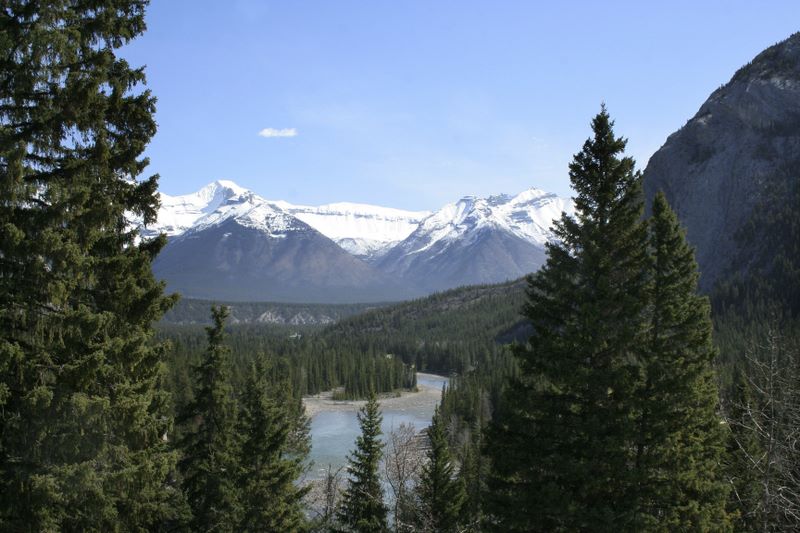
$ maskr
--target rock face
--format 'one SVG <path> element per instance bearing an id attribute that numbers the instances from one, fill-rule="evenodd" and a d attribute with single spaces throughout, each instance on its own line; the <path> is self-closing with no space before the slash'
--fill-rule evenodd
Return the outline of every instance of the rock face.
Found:
<path id="1" fill-rule="evenodd" d="M 660 189 L 664 192 L 687 231 L 687 238 L 695 247 L 701 274 L 700 287 L 707 292 L 724 274 L 741 267 L 735 262 L 746 250 L 738 249 L 736 233 L 750 217 L 754 208 L 764 208 L 760 203 L 761 195 L 772 180 L 797 180 L 800 173 L 800 32 L 763 52 L 736 73 L 729 82 L 714 92 L 686 125 L 669 137 L 663 147 L 652 156 L 644 173 L 645 192 L 649 202 Z"/>

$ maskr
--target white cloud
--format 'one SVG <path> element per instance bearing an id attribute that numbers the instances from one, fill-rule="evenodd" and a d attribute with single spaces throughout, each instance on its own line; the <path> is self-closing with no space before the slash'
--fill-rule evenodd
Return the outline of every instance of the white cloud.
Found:
<path id="1" fill-rule="evenodd" d="M 296 128 L 285 128 L 281 129 L 271 128 L 266 128 L 259 131 L 258 135 L 262 137 L 268 138 L 285 137 L 294 137 L 298 135 Z"/>

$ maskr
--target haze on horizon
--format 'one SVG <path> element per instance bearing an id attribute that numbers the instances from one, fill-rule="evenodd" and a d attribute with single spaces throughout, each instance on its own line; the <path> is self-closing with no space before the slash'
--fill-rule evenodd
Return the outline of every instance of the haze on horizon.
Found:
<path id="1" fill-rule="evenodd" d="M 667 5 L 622 1 L 603 6 L 579 2 L 539 5 L 529 2 L 407 2 L 400 4 L 313 1 L 305 4 L 244 0 L 221 3 L 177 1 L 152 3 L 147 13 L 148 31 L 124 51 L 133 66 L 147 65 L 148 86 L 158 98 L 158 132 L 148 149 L 149 173 L 161 174 L 160 189 L 170 195 L 189 193 L 216 179 L 229 179 L 268 198 L 309 205 L 348 201 L 416 210 L 435 209 L 462 196 L 518 192 L 533 186 L 565 196 L 570 194 L 566 166 L 589 132 L 588 121 L 605 101 L 617 123 L 617 131 L 630 139 L 628 150 L 643 170 L 649 156 L 698 109 L 707 96 L 760 51 L 794 33 L 800 10 L 798 2 L 671 2 Z"/>

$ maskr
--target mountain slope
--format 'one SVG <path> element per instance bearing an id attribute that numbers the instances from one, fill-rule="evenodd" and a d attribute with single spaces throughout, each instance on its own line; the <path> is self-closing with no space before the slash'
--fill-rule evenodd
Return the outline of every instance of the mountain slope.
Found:
<path id="1" fill-rule="evenodd" d="M 514 197 L 503 195 L 486 198 L 465 197 L 453 204 L 449 204 L 424 220 L 410 236 L 393 248 L 375 264 L 382 270 L 427 290 L 440 290 L 460 285 L 500 282 L 518 277 L 537 270 L 544 261 L 544 245 L 550 237 L 550 224 L 564 211 L 571 212 L 572 202 L 533 188 Z"/>
<path id="2" fill-rule="evenodd" d="M 304 223 L 296 220 L 289 227 L 264 229 L 245 225 L 234 219 L 227 219 L 219 223 L 192 230 L 172 239 L 154 262 L 153 269 L 157 277 L 166 280 L 170 290 L 176 290 L 189 297 L 241 301 L 269 301 L 347 303 L 400 300 L 420 294 L 401 286 L 360 260 L 345 252 L 332 241 Z"/>
<path id="3" fill-rule="evenodd" d="M 403 286 L 345 251 L 332 241 L 305 223 L 256 195 L 229 182 L 216 182 L 193 194 L 180 197 L 164 197 L 159 227 L 173 235 L 152 266 L 156 276 L 167 281 L 169 290 L 176 290 L 189 297 L 241 301 L 267 301 L 344 303 L 400 300 L 421 294 Z M 158 228 L 147 228 L 151 233 Z"/>
<path id="4" fill-rule="evenodd" d="M 782 182 L 797 180 L 800 166 L 800 32 L 759 54 L 752 62 L 738 71 L 729 82 L 714 92 L 685 126 L 668 138 L 664 146 L 652 156 L 644 173 L 645 193 L 650 200 L 658 190 L 663 190 L 687 230 L 687 238 L 695 246 L 701 273 L 701 288 L 707 292 L 720 279 L 747 266 L 737 259 L 748 256 L 749 250 L 740 248 L 736 237 L 761 201 L 766 190 Z"/>
<path id="5" fill-rule="evenodd" d="M 464 285 L 501 282 L 533 272 L 544 262 L 544 245 L 550 237 L 550 223 L 564 211 L 571 211 L 571 201 L 533 188 L 515 196 L 501 195 L 483 199 L 467 197 L 432 214 L 359 204 L 342 203 L 313 207 L 269 201 L 229 181 L 216 181 L 194 193 L 180 196 L 162 195 L 158 223 L 141 230 L 147 238 L 164 231 L 171 239 L 154 264 L 155 274 L 168 282 L 169 287 L 190 297 L 245 301 L 264 300 L 328 303 L 393 301 Z"/>

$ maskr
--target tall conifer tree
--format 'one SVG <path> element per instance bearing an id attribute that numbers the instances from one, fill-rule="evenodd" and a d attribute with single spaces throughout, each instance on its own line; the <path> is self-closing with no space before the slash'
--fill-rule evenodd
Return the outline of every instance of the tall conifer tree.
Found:
<path id="1" fill-rule="evenodd" d="M 308 490 L 298 487 L 295 483 L 302 472 L 303 457 L 289 455 L 289 441 L 293 428 L 291 406 L 286 405 L 282 407 L 268 394 L 270 385 L 267 381 L 267 363 L 263 355 L 259 355 L 250 367 L 241 401 L 238 426 L 242 441 L 239 457 L 239 487 L 242 495 L 243 517 L 239 530 L 251 532 L 300 531 L 306 529 L 301 500 Z"/>
<path id="2" fill-rule="evenodd" d="M 350 455 L 348 469 L 349 477 L 347 487 L 344 493 L 340 507 L 337 513 L 337 518 L 344 531 L 363 533 L 375 533 L 388 531 L 387 510 L 384 502 L 378 469 L 382 454 L 383 444 L 380 440 L 382 417 L 375 394 L 373 392 L 369 400 L 357 415 L 361 429 L 361 434 L 356 440 L 356 447 Z"/>
<path id="3" fill-rule="evenodd" d="M 196 386 L 195 397 L 181 415 L 181 421 L 189 425 L 180 445 L 182 456 L 179 464 L 183 477 L 183 486 L 192 511 L 192 530 L 197 532 L 208 531 L 230 532 L 237 531 L 241 510 L 237 485 L 237 465 L 236 406 L 230 381 L 230 348 L 224 345 L 224 326 L 230 310 L 226 307 L 212 307 L 213 326 L 206 328 L 208 337 L 208 347 L 202 362 L 195 368 Z"/>
<path id="4" fill-rule="evenodd" d="M 650 225 L 650 251 L 652 255 L 650 297 L 651 304 L 649 337 L 642 357 L 645 370 L 645 381 L 637 397 L 640 401 L 639 432 L 637 439 L 634 495 L 639 501 L 634 529 L 641 531 L 725 530 L 729 525 L 725 509 L 727 487 L 719 467 L 724 449 L 724 434 L 718 410 L 718 393 L 712 367 L 716 353 L 711 336 L 712 329 L 708 298 L 696 295 L 698 274 L 693 250 L 688 244 L 675 214 L 670 208 L 663 194 L 659 193 L 654 200 Z"/>
<path id="5" fill-rule="evenodd" d="M 153 119 L 155 99 L 144 87 L 144 71 L 115 56 L 118 49 L 144 31 L 144 0 L 46 2 L 8 0 L 0 11 L 0 226 L 0 530 L 69 531 L 157 530 L 175 523 L 181 513 L 180 492 L 169 486 L 176 459 L 165 440 L 171 425 L 165 396 L 159 392 L 162 350 L 152 344 L 152 324 L 172 305 L 151 273 L 151 263 L 166 240 L 139 240 L 128 219 L 133 214 L 145 223 L 154 222 L 158 205 L 156 175 L 137 182 L 148 163 L 141 155 L 157 128 Z"/>
<path id="6" fill-rule="evenodd" d="M 525 310 L 535 329 L 528 346 L 517 350 L 522 377 L 511 386 L 504 416 L 491 427 L 489 450 L 495 467 L 489 482 L 496 492 L 490 503 L 490 526 L 504 530 L 670 531 L 675 530 L 724 530 L 729 526 L 724 507 L 726 492 L 718 467 L 724 441 L 716 411 L 717 393 L 711 365 L 714 353 L 707 300 L 696 295 L 697 273 L 692 251 L 663 196 L 656 198 L 650 233 L 642 217 L 641 179 L 630 158 L 620 158 L 626 141 L 615 137 L 605 108 L 593 121 L 594 138 L 587 142 L 570 167 L 570 177 L 577 193 L 575 218 L 564 216 L 556 226 L 558 242 L 548 246 L 548 264 L 529 284 L 529 303 Z"/>
<path id="7" fill-rule="evenodd" d="M 423 466 L 417 490 L 421 504 L 421 517 L 425 531 L 433 531 L 445 533 L 459 531 L 459 525 L 463 523 L 462 507 L 466 499 L 466 494 L 463 479 L 456 476 L 455 467 L 450 453 L 442 419 L 437 410 L 427 431 L 430 445 L 428 455 L 428 462 Z"/>
<path id="8" fill-rule="evenodd" d="M 528 344 L 517 351 L 522 376 L 511 385 L 504 414 L 491 426 L 488 450 L 493 460 L 487 525 L 501 531 L 538 531 L 571 530 L 621 531 L 636 512 L 630 470 L 638 407 L 629 400 L 635 396 L 643 373 L 638 354 L 646 338 L 647 268 L 647 231 L 644 223 L 641 178 L 631 158 L 621 156 L 627 141 L 615 136 L 605 108 L 592 121 L 593 134 L 570 164 L 570 179 L 575 192 L 575 217 L 564 215 L 555 225 L 556 241 L 547 245 L 548 261 L 538 274 L 530 279 L 525 313 L 535 330 Z"/>

